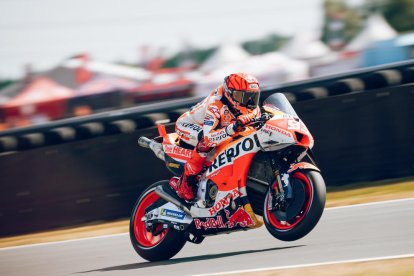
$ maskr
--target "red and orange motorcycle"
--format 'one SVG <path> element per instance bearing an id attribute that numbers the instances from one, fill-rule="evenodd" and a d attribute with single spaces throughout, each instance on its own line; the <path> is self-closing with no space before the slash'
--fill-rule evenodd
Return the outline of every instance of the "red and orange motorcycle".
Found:
<path id="1" fill-rule="evenodd" d="M 326 195 L 325 183 L 313 159 L 312 149 L 314 142 L 313 137 L 283 94 L 279 93 L 272 95 L 263 102 L 261 118 L 254 121 L 242 132 L 230 141 L 217 147 L 208 158 L 211 164 L 203 171 L 199 183 L 195 202 L 188 202 L 180 198 L 170 186 L 168 180 L 160 181 L 149 186 L 137 200 L 130 219 L 130 237 L 133 247 L 140 256 L 149 261 L 167 260 L 179 252 L 187 241 L 198 244 L 207 236 L 258 228 L 264 224 L 271 235 L 282 241 L 294 241 L 307 235 L 317 224 L 324 210 Z M 154 139 L 139 137 L 138 145 L 151 149 L 157 157 L 165 161 L 168 169 L 177 176 L 182 174 L 184 164 L 191 156 L 191 148 L 181 143 L 176 133 L 167 134 L 163 125 L 159 126 L 160 136 Z"/>

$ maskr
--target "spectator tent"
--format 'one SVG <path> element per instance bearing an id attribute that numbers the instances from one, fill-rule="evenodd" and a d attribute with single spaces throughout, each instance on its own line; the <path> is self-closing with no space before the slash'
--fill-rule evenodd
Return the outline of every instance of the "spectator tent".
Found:
<path id="1" fill-rule="evenodd" d="M 372 14 L 367 20 L 364 27 L 360 33 L 345 47 L 345 50 L 348 51 L 358 52 L 363 50 L 370 46 L 373 43 L 379 41 L 393 38 L 397 36 L 397 32 L 388 24 L 382 15 L 378 14 Z"/>
<path id="2" fill-rule="evenodd" d="M 68 99 L 73 96 L 73 90 L 63 86 L 46 77 L 38 77 L 29 82 L 19 94 L 1 106 L 6 121 L 14 120 L 27 119 L 34 123 L 58 119 L 64 117 L 65 112 Z"/>

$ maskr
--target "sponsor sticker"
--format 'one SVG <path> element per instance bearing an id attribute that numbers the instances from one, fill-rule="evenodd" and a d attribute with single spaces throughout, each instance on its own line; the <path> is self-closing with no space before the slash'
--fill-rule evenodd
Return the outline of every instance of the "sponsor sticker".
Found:
<path id="1" fill-rule="evenodd" d="M 249 152 L 255 149 L 255 147 L 261 147 L 258 143 L 258 139 L 256 134 L 254 134 L 253 138 L 248 137 L 243 140 L 239 142 L 235 145 L 227 149 L 223 152 L 218 155 L 214 160 L 212 165 L 208 168 L 208 172 L 211 173 L 216 170 L 224 166 L 232 163 L 234 159 L 240 156 L 245 153 Z"/>
<path id="2" fill-rule="evenodd" d="M 202 128 L 200 125 L 192 123 L 180 123 L 180 126 L 185 127 L 183 128 L 191 129 L 195 131 L 199 132 L 203 129 Z"/>
<path id="3" fill-rule="evenodd" d="M 232 115 L 229 111 L 227 107 L 228 106 L 223 106 L 222 111 L 223 114 L 222 114 L 220 122 L 221 125 L 226 127 L 226 126 L 230 125 L 233 119 L 234 119 Z"/>
<path id="4" fill-rule="evenodd" d="M 240 196 L 242 196 L 241 195 L 240 191 L 236 188 L 237 189 L 234 189 L 216 203 L 215 202 L 214 206 L 209 209 L 210 215 L 215 215 L 217 212 L 226 207 L 229 206 L 231 199 L 234 199 Z"/>
<path id="5" fill-rule="evenodd" d="M 228 222 L 224 222 L 222 216 L 218 216 L 217 218 L 209 218 L 204 221 L 199 219 L 194 219 L 196 229 L 203 229 L 205 230 L 210 229 L 214 229 L 233 228 L 237 226 L 244 227 L 251 226 L 249 225 L 254 225 L 254 222 L 250 215 L 241 207 L 239 207 L 236 212 L 230 215 L 230 211 L 224 209 L 227 221 Z"/>
<path id="6" fill-rule="evenodd" d="M 194 219 L 195 226 L 197 229 L 201 229 L 204 228 L 204 230 L 211 229 L 223 228 L 227 228 L 227 226 L 223 221 L 222 217 L 218 215 L 217 219 L 213 218 L 209 218 L 204 221 L 199 219 Z"/>
<path id="7" fill-rule="evenodd" d="M 172 154 L 187 158 L 191 158 L 192 154 L 192 150 L 183 148 L 178 146 L 170 145 L 164 145 L 164 152 L 167 154 Z"/>
<path id="8" fill-rule="evenodd" d="M 167 166 L 173 168 L 178 168 L 176 169 L 180 168 L 180 164 L 169 162 L 167 162 Z"/>
<path id="9" fill-rule="evenodd" d="M 177 134 L 182 138 L 186 140 L 194 139 L 194 135 L 193 137 L 190 133 L 184 132 L 181 130 L 177 128 L 176 131 Z"/>
<path id="10" fill-rule="evenodd" d="M 185 213 L 173 210 L 161 208 L 160 210 L 160 214 L 164 216 L 166 216 L 176 218 L 181 220 L 184 219 L 185 215 Z"/>
<path id="11" fill-rule="evenodd" d="M 271 125 L 269 125 L 267 124 L 264 129 L 264 130 L 268 130 L 279 133 L 286 136 L 291 137 L 291 133 L 278 127 Z"/>
<path id="12" fill-rule="evenodd" d="M 207 136 L 209 141 L 212 142 L 219 142 L 228 137 L 227 133 L 226 133 L 225 129 L 223 129 L 221 130 L 216 132 L 210 133 Z"/>
<path id="13" fill-rule="evenodd" d="M 220 114 L 219 109 L 215 106 L 210 106 L 210 109 L 213 114 L 218 118 L 220 118 Z"/>

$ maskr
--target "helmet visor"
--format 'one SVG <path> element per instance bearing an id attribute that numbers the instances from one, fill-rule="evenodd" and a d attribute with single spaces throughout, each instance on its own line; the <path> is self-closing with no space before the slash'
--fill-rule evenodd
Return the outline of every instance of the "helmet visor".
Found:
<path id="1" fill-rule="evenodd" d="M 244 107 L 246 107 L 249 109 L 253 109 L 257 107 L 259 101 L 260 93 L 258 92 L 252 92 L 244 91 L 234 90 L 232 94 L 234 100 Z"/>

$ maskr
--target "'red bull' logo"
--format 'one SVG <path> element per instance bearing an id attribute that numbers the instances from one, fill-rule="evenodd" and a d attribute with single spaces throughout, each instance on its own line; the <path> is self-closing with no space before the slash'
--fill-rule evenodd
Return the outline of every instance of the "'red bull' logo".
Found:
<path id="1" fill-rule="evenodd" d="M 220 215 L 216 218 L 209 218 L 205 221 L 198 219 L 194 219 L 196 229 L 205 229 L 203 230 L 212 229 L 221 229 L 225 228 L 229 229 L 233 228 L 237 226 L 243 227 L 247 227 L 253 225 L 254 225 L 253 219 L 251 217 L 242 207 L 239 207 L 236 212 L 230 215 L 230 211 L 224 210 L 226 214 L 227 222 L 224 224 L 223 219 Z"/>
<path id="2" fill-rule="evenodd" d="M 252 219 L 248 213 L 241 207 L 239 207 L 237 211 L 232 215 L 230 217 L 230 213 L 228 210 L 224 210 L 226 214 L 226 216 L 228 220 L 227 224 L 228 228 L 232 228 L 238 225 L 240 225 L 242 227 L 246 227 L 254 224 L 253 220 Z"/>
<path id="3" fill-rule="evenodd" d="M 221 216 L 220 216 L 216 218 L 218 219 L 213 218 L 209 218 L 205 221 L 201 221 L 200 219 L 194 219 L 195 225 L 196 229 L 200 229 L 204 228 L 204 230 L 208 229 L 227 228 L 227 226 L 223 221 Z"/>

